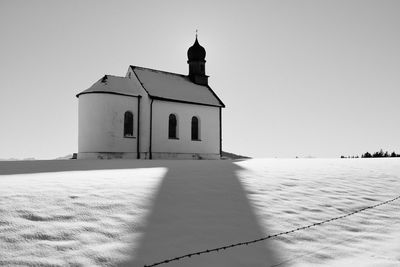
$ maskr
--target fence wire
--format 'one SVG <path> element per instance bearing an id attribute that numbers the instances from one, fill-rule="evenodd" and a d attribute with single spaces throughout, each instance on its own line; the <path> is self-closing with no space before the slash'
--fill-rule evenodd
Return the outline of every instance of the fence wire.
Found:
<path id="1" fill-rule="evenodd" d="M 322 221 L 304 226 L 293 229 L 288 231 L 282 232 L 276 234 L 270 235 L 256 239 L 243 242 L 236 243 L 224 246 L 208 249 L 187 254 L 173 258 L 171 258 L 161 261 L 148 265 L 144 265 L 144 267 L 151 267 L 169 263 L 171 262 L 178 261 L 185 258 L 189 258 L 193 256 L 196 256 L 213 252 L 217 252 L 235 247 L 247 245 L 263 241 L 280 236 L 285 235 L 292 233 L 321 225 L 330 222 L 351 216 L 358 213 L 384 205 L 400 199 L 400 194 L 399 196 L 383 202 L 370 206 L 365 207 L 349 213 Z"/>
<path id="2" fill-rule="evenodd" d="M 289 262 L 295 261 L 301 258 L 310 256 L 326 249 L 329 249 L 336 246 L 356 239 L 360 237 L 356 235 L 349 238 L 347 238 L 343 240 L 335 242 L 334 243 L 309 252 L 297 255 L 291 258 L 288 258 L 279 263 L 269 266 L 271 267 L 275 267 L 280 266 Z M 386 226 L 382 226 L 384 227 L 378 227 L 371 230 L 375 231 L 382 230 L 388 227 Z"/>

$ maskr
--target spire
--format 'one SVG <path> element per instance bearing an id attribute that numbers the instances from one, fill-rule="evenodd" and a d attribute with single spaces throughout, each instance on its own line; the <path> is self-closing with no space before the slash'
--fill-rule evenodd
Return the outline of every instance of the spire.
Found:
<path id="1" fill-rule="evenodd" d="M 205 63 L 206 52 L 204 48 L 204 47 L 201 46 L 198 41 L 198 34 L 196 29 L 196 36 L 194 44 L 188 49 L 187 54 L 188 58 L 188 62 L 191 61 L 204 61 Z"/>
<path id="2" fill-rule="evenodd" d="M 205 73 L 205 64 L 206 50 L 199 44 L 198 39 L 198 31 L 196 28 L 195 40 L 194 44 L 188 49 L 187 54 L 188 59 L 187 63 L 189 64 L 189 77 L 193 82 L 198 84 L 207 85 L 207 80 L 208 76 Z"/>

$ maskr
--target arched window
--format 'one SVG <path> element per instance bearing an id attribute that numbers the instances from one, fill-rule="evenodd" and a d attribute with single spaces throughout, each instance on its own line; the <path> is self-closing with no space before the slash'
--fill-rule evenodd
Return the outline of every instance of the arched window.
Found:
<path id="1" fill-rule="evenodd" d="M 170 114 L 169 117 L 169 128 L 168 135 L 169 139 L 177 139 L 177 120 L 176 115 L 172 114 Z"/>
<path id="2" fill-rule="evenodd" d="M 134 131 L 133 127 L 134 123 L 133 116 L 132 112 L 128 111 L 124 113 L 124 137 L 133 137 L 133 133 Z"/>
<path id="3" fill-rule="evenodd" d="M 199 124 L 199 119 L 195 116 L 193 116 L 191 122 L 191 139 L 194 140 L 200 140 L 199 129 L 200 129 Z"/>

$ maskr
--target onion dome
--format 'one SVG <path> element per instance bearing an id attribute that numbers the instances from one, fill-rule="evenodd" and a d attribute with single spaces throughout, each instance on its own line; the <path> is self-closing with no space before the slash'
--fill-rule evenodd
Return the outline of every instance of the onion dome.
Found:
<path id="1" fill-rule="evenodd" d="M 188 61 L 205 61 L 206 53 L 205 49 L 199 43 L 196 35 L 196 39 L 193 45 L 187 50 Z"/>

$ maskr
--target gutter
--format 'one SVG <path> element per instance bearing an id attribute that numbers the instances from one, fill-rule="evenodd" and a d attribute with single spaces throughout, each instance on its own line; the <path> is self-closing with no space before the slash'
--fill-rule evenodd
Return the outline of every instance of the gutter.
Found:
<path id="1" fill-rule="evenodd" d="M 138 98 L 137 115 L 137 159 L 140 159 L 140 103 L 141 97 L 139 94 Z"/>
<path id="2" fill-rule="evenodd" d="M 153 103 L 154 99 L 151 99 L 150 108 L 150 132 L 149 149 L 149 159 L 152 159 L 152 117 Z"/>
<path id="3" fill-rule="evenodd" d="M 220 143 L 220 158 L 222 155 L 222 107 L 220 107 L 219 110 L 219 134 L 220 136 L 219 135 Z"/>
<path id="4" fill-rule="evenodd" d="M 162 97 L 151 95 L 149 95 L 150 98 L 163 101 L 174 102 L 189 104 L 198 105 L 207 106 L 216 107 L 220 107 L 220 106 L 224 107 L 226 106 L 220 105 L 209 104 L 203 103 L 195 102 L 183 100 L 174 99 Z"/>

